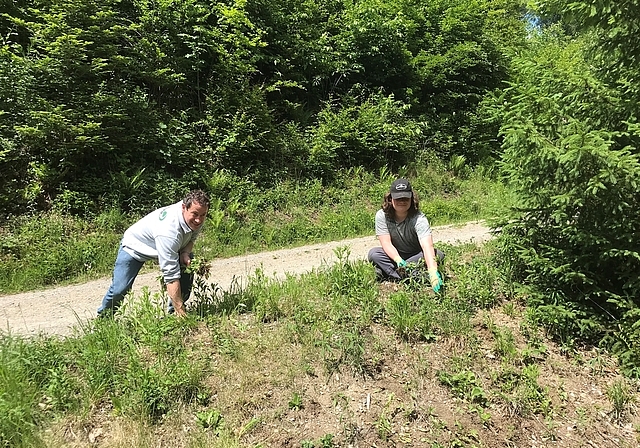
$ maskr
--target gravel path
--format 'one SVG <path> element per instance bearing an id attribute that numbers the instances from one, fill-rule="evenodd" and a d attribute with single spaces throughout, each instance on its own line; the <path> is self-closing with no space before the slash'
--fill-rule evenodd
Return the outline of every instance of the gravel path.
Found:
<path id="1" fill-rule="evenodd" d="M 3 306 L 0 310 L 0 331 L 9 332 L 13 334 L 32 335 L 42 333 L 64 335 L 71 334 L 73 326 L 94 316 L 103 296 L 110 284 L 110 278 L 103 278 L 89 282 L 0 297 Z M 218 284 L 222 289 L 227 290 L 234 280 L 241 284 L 260 267 L 265 275 L 282 278 L 287 274 L 299 275 L 323 264 L 331 264 L 338 260 L 333 250 L 338 247 L 348 247 L 351 260 L 365 259 L 369 248 L 379 245 L 374 235 L 360 238 L 331 242 L 213 260 L 211 264 L 212 273 L 209 280 Z M 491 238 L 490 229 L 481 221 L 457 225 L 433 227 L 434 241 L 454 244 L 458 242 L 482 242 Z M 137 295 L 143 287 L 148 287 L 151 293 L 159 291 L 158 272 L 153 271 L 139 275 L 134 285 L 133 292 Z"/>

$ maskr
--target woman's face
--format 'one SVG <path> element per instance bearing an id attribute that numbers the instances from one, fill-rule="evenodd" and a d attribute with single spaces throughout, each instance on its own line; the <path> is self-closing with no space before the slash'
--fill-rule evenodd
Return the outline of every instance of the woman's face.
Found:
<path id="1" fill-rule="evenodd" d="M 409 210 L 411 206 L 412 200 L 412 198 L 401 198 L 393 199 L 392 197 L 392 204 L 395 210 L 401 212 L 405 212 Z"/>

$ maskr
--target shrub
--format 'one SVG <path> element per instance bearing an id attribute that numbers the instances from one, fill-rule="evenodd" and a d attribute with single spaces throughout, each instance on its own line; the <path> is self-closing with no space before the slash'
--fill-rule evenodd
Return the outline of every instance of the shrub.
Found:
<path id="1" fill-rule="evenodd" d="M 345 102 L 346 105 L 337 110 L 330 104 L 319 114 L 319 124 L 313 132 L 309 166 L 312 173 L 323 178 L 332 178 L 336 169 L 363 166 L 370 170 L 387 166 L 394 170 L 414 159 L 417 147 L 418 126 L 405 117 L 407 107 L 400 102 L 394 100 L 392 96 L 374 95 L 360 102 L 354 99 Z"/>
<path id="2" fill-rule="evenodd" d="M 630 321 L 624 317 L 638 308 L 640 293 L 640 242 L 636 236 L 640 224 L 640 203 L 637 192 L 640 181 L 640 162 L 637 145 L 640 140 L 640 125 L 622 119 L 615 109 L 620 97 L 592 76 L 575 48 L 559 50 L 551 42 L 530 59 L 516 62 L 517 83 L 506 91 L 505 121 L 501 131 L 504 137 L 503 173 L 518 193 L 520 202 L 511 220 L 505 223 L 503 231 L 509 249 L 505 256 L 520 275 L 520 280 L 532 286 L 532 303 L 541 306 L 538 317 L 553 330 L 572 333 L 577 337 L 600 340 L 603 335 Z M 628 350 L 615 343 L 615 336 L 603 341 L 616 347 L 621 356 Z M 632 339 L 637 338 L 638 329 L 625 328 L 622 332 Z M 546 58 L 543 66 L 534 59 L 542 55 Z"/>

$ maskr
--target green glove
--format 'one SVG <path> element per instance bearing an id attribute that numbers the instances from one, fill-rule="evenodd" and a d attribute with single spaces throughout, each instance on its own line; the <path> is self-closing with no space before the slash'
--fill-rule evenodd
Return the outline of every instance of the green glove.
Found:
<path id="1" fill-rule="evenodd" d="M 443 284 L 443 280 L 440 273 L 435 269 L 430 269 L 429 272 L 429 276 L 432 289 L 437 293 L 439 291 Z"/>
<path id="2" fill-rule="evenodd" d="M 398 267 L 402 267 L 403 268 L 407 266 L 407 262 L 399 256 L 394 259 Z"/>

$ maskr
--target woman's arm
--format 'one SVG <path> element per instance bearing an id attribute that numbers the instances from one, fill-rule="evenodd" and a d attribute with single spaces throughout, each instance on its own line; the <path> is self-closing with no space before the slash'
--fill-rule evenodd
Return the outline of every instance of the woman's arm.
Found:
<path id="1" fill-rule="evenodd" d="M 433 239 L 431 234 L 423 238 L 419 241 L 421 246 L 424 257 L 425 263 L 429 271 L 438 269 L 438 267 L 435 255 L 435 251 L 433 243 Z"/>
<path id="2" fill-rule="evenodd" d="M 435 292 L 439 291 L 443 284 L 442 278 L 438 271 L 438 267 L 434 248 L 432 235 L 430 234 L 419 240 L 423 253 L 425 262 L 429 275 L 429 279 L 432 287 Z"/>
<path id="3" fill-rule="evenodd" d="M 383 235 L 378 235 L 379 240 L 382 248 L 387 255 L 388 256 L 398 264 L 403 260 L 396 249 L 391 240 L 391 236 L 388 234 Z"/>

